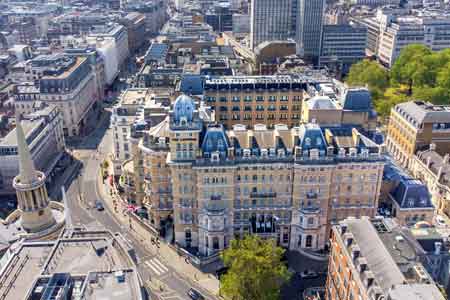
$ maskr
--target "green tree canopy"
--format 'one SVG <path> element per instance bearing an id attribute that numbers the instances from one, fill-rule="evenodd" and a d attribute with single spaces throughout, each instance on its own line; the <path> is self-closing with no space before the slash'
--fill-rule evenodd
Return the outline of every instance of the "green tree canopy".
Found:
<path id="1" fill-rule="evenodd" d="M 222 255 L 223 262 L 229 269 L 227 273 L 221 278 L 221 293 L 233 300 L 276 300 L 280 298 L 280 290 L 282 285 L 289 280 L 290 275 L 285 265 L 281 260 L 284 250 L 276 246 L 274 240 L 263 240 L 259 237 L 255 235 L 249 235 L 241 240 L 233 240 L 230 247 L 225 250 Z"/>
<path id="2" fill-rule="evenodd" d="M 347 79 L 348 85 L 367 85 L 371 92 L 375 108 L 381 118 L 385 118 L 389 116 L 391 108 L 395 105 L 404 101 L 417 100 L 429 101 L 435 104 L 446 104 L 450 103 L 450 49 L 434 52 L 423 45 L 414 44 L 404 47 L 396 60 L 390 71 L 386 70 L 380 66 L 374 61 L 362 61 L 352 66 Z"/>
<path id="3" fill-rule="evenodd" d="M 392 81 L 395 84 L 402 84 L 408 86 L 408 95 L 412 94 L 413 85 L 423 85 L 427 83 L 427 80 L 432 80 L 429 76 L 432 71 L 433 60 L 429 58 L 431 51 L 428 47 L 420 44 L 412 44 L 403 48 L 399 56 L 396 60 L 390 72 Z"/>
<path id="4" fill-rule="evenodd" d="M 364 60 L 360 62 L 353 65 L 352 66 L 348 75 L 347 83 L 351 85 L 358 85 L 362 86 L 367 85 L 371 92 L 373 97 L 377 98 L 383 94 L 385 90 L 389 85 L 389 78 L 387 70 L 380 66 L 377 62 L 368 60 Z"/>
<path id="5" fill-rule="evenodd" d="M 405 94 L 401 89 L 395 88 L 387 88 L 383 95 L 381 99 L 377 99 L 374 101 L 374 105 L 375 109 L 381 118 L 387 118 L 390 114 L 391 108 L 395 106 L 397 104 L 407 101 L 407 98 Z"/>

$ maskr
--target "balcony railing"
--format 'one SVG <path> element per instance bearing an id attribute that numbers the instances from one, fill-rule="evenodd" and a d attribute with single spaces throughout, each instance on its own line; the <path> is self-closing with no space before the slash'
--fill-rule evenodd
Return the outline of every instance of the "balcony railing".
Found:
<path id="1" fill-rule="evenodd" d="M 217 165 L 234 165 L 242 163 L 257 163 L 272 162 L 285 163 L 308 164 L 316 164 L 323 165 L 339 163 L 375 162 L 382 162 L 386 160 L 383 156 L 376 154 L 371 154 L 368 156 L 347 156 L 343 157 L 333 156 L 317 156 L 319 157 L 303 156 L 299 155 L 294 157 L 294 155 L 288 154 L 284 156 L 259 156 L 253 155 L 248 157 L 238 156 L 231 159 L 229 158 L 217 161 L 213 161 L 204 158 L 196 159 L 194 163 L 195 166 L 203 167 Z"/>
<path id="2" fill-rule="evenodd" d="M 320 212 L 320 208 L 318 207 L 302 207 L 298 210 L 302 213 L 305 214 L 316 214 Z"/>
<path id="3" fill-rule="evenodd" d="M 239 210 L 290 210 L 292 209 L 292 205 L 288 204 L 280 204 L 276 205 L 274 204 L 272 205 L 244 205 L 234 206 L 234 209 Z"/>
<path id="4" fill-rule="evenodd" d="M 251 198 L 275 198 L 277 196 L 276 192 L 269 192 L 265 193 L 259 192 L 251 192 L 250 195 Z"/>

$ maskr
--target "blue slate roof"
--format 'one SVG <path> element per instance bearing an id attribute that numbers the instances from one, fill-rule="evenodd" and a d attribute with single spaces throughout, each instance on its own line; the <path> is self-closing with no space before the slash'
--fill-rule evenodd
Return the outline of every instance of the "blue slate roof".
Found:
<path id="1" fill-rule="evenodd" d="M 203 153 L 209 155 L 214 152 L 219 152 L 221 158 L 225 158 L 227 155 L 227 150 L 229 146 L 229 142 L 223 127 L 220 123 L 216 125 L 212 125 L 208 127 L 204 136 L 203 141 L 201 146 Z"/>
<path id="2" fill-rule="evenodd" d="M 185 94 L 194 95 L 203 95 L 204 77 L 200 75 L 183 75 L 183 76 L 180 83 L 180 91 Z"/>
<path id="3" fill-rule="evenodd" d="M 413 179 L 401 179 L 398 185 L 391 193 L 391 195 L 401 208 L 432 208 L 434 207 L 431 201 L 430 193 L 429 193 L 428 189 L 421 181 Z"/>
<path id="4" fill-rule="evenodd" d="M 362 111 L 365 110 L 369 110 L 372 108 L 372 104 L 370 92 L 366 89 L 348 89 L 346 91 L 341 99 L 341 104 L 344 110 L 358 110 Z"/>
<path id="5" fill-rule="evenodd" d="M 399 181 L 403 179 L 411 179 L 411 177 L 406 174 L 403 169 L 398 166 L 392 162 L 390 160 L 389 162 L 385 164 L 383 171 L 383 180 L 392 181 Z"/>
<path id="6" fill-rule="evenodd" d="M 175 122 L 179 122 L 182 118 L 185 118 L 187 122 L 191 122 L 193 119 L 193 115 L 195 107 L 194 101 L 193 101 L 191 97 L 184 95 L 180 95 L 176 100 L 174 104 L 173 110 L 174 112 L 174 118 Z"/>
<path id="7" fill-rule="evenodd" d="M 299 135 L 299 145 L 303 150 L 316 149 L 322 150 L 326 151 L 327 145 L 321 129 L 317 124 L 304 124 L 300 126 Z"/>

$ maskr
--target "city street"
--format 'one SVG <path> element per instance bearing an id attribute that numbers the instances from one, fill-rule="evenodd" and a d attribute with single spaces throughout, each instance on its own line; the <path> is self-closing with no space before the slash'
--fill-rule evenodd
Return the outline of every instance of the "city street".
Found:
<path id="1" fill-rule="evenodd" d="M 72 155 L 81 162 L 81 167 L 68 170 L 73 172 L 66 186 L 66 195 L 68 199 L 73 226 L 83 226 L 91 230 L 99 230 L 106 229 L 120 234 L 134 247 L 138 261 L 138 270 L 144 282 L 149 282 L 152 290 L 158 292 L 152 297 L 162 299 L 189 299 L 186 293 L 193 286 L 183 275 L 176 272 L 159 254 L 157 246 L 150 246 L 149 240 L 152 236 L 142 237 L 131 231 L 128 224 L 119 224 L 106 204 L 104 204 L 105 209 L 99 212 L 95 207 L 96 201 L 105 202 L 100 195 L 98 183 L 99 169 L 100 164 L 109 153 L 111 148 L 111 141 L 109 128 L 109 115 L 105 112 L 95 131 L 71 148 Z M 195 287 L 205 295 L 208 295 L 201 288 Z M 211 296 L 207 299 L 216 299 Z"/>

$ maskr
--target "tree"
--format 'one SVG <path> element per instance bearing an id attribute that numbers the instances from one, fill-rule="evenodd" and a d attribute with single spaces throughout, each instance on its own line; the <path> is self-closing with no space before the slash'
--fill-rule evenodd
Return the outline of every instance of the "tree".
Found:
<path id="1" fill-rule="evenodd" d="M 390 73 L 393 84 L 403 84 L 408 86 L 407 93 L 408 96 L 412 95 L 413 87 L 415 85 L 422 85 L 426 83 L 430 74 L 432 65 L 431 61 L 426 62 L 426 58 L 432 53 L 429 48 L 421 44 L 411 44 L 402 49 L 392 68 Z"/>
<path id="2" fill-rule="evenodd" d="M 448 62 L 441 68 L 437 74 L 437 80 L 436 78 L 437 84 L 437 85 L 449 91 L 450 91 L 450 62 Z"/>
<path id="3" fill-rule="evenodd" d="M 423 87 L 418 87 L 413 89 L 413 99 L 418 99 L 430 102 L 436 104 L 448 104 L 448 95 L 448 90 L 442 87 L 439 86 L 435 87 L 425 86 Z"/>
<path id="4" fill-rule="evenodd" d="M 233 240 L 230 247 L 222 253 L 222 258 L 225 266 L 229 268 L 227 273 L 221 279 L 221 293 L 233 300 L 275 300 L 280 298 L 280 292 L 281 286 L 289 280 L 290 275 L 285 264 L 281 260 L 284 250 L 276 246 L 274 240 L 263 240 L 259 237 L 255 235 L 249 235 L 241 240 Z"/>
<path id="5" fill-rule="evenodd" d="M 381 67 L 377 62 L 368 60 L 364 60 L 360 62 L 352 65 L 348 74 L 347 83 L 350 85 L 367 85 L 372 94 L 372 98 L 379 98 L 383 94 L 385 90 L 389 85 L 389 80 L 388 71 Z"/>
<path id="6" fill-rule="evenodd" d="M 385 92 L 381 98 L 374 101 L 375 110 L 376 110 L 380 117 L 380 118 L 385 119 L 389 116 L 392 108 L 393 107 L 397 104 L 407 101 L 407 98 L 404 92 L 401 88 L 388 88 Z"/>

